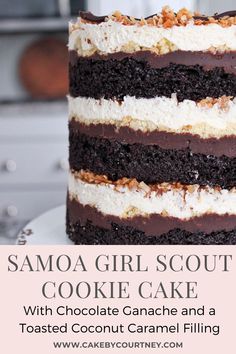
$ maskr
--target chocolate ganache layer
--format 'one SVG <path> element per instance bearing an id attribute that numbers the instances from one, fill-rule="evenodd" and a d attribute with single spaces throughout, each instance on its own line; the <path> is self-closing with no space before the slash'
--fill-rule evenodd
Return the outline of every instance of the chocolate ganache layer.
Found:
<path id="1" fill-rule="evenodd" d="M 124 177 L 131 178 L 135 178 L 139 181 L 143 181 L 147 183 L 178 182 L 185 184 L 194 184 L 214 186 L 220 186 L 221 188 L 230 189 L 236 186 L 236 157 L 232 158 L 225 156 L 216 156 L 197 153 L 193 153 L 190 147 L 183 149 L 164 149 L 157 145 L 146 145 L 139 143 L 129 144 L 114 140 L 90 136 L 71 129 L 69 135 L 70 146 L 69 149 L 69 160 L 71 169 L 78 171 L 82 169 L 91 171 L 96 174 L 105 175 L 113 181 Z"/>
<path id="2" fill-rule="evenodd" d="M 68 199 L 67 204 L 67 232 L 71 240 L 77 244 L 173 244 L 236 244 L 236 216 L 227 215 L 221 216 L 214 214 L 209 214 L 187 220 L 182 220 L 171 217 L 164 217 L 156 214 L 149 217 L 143 217 L 141 216 L 128 219 L 121 219 L 117 217 L 102 214 L 95 209 L 89 206 L 84 206 L 75 200 Z"/>
<path id="3" fill-rule="evenodd" d="M 200 52 L 184 51 L 178 50 L 161 55 L 159 55 L 149 50 L 145 50 L 141 51 L 137 51 L 132 53 L 123 52 L 119 52 L 103 55 L 96 53 L 86 58 L 97 61 L 98 60 L 122 60 L 126 58 L 131 58 L 148 63 L 151 68 L 164 68 L 172 63 L 180 65 L 184 65 L 191 66 L 197 65 L 201 66 L 205 70 L 210 70 L 216 68 L 216 67 L 223 68 L 226 73 L 231 73 L 236 75 L 236 52 L 234 51 L 217 53 L 205 52 Z M 76 66 L 78 61 L 80 57 L 78 55 L 76 51 L 72 50 L 69 53 L 69 60 L 72 66 Z"/>
<path id="4" fill-rule="evenodd" d="M 222 96 L 236 96 L 236 76 L 232 72 L 232 65 L 230 64 L 231 68 L 231 72 L 226 72 L 222 62 L 223 67 L 216 67 L 210 70 L 205 70 L 203 66 L 199 65 L 187 65 L 171 63 L 164 67 L 156 68 L 151 66 L 148 61 L 135 58 L 131 56 L 120 60 L 114 59 L 99 60 L 95 59 L 81 57 L 77 57 L 77 60 L 71 60 L 69 67 L 69 89 L 71 96 L 75 97 L 80 96 L 98 99 L 103 97 L 107 99 L 115 98 L 120 99 L 128 95 L 130 96 L 150 98 L 161 96 L 171 97 L 172 93 L 176 93 L 179 101 L 186 99 L 198 101 L 207 97 L 211 97 L 218 98 Z"/>
<path id="5" fill-rule="evenodd" d="M 224 155 L 231 158 L 236 156 L 236 136 L 227 136 L 220 138 L 202 138 L 198 135 L 187 133 L 176 133 L 161 131 L 144 132 L 140 130 L 135 130 L 131 128 L 124 126 L 118 128 L 114 125 L 110 124 L 91 124 L 87 125 L 73 119 L 69 123 L 69 129 L 76 134 L 81 133 L 91 137 L 98 137 L 128 144 L 133 144 L 138 142 L 144 145 L 157 145 L 163 149 L 175 149 L 180 150 L 188 148 L 194 153 L 207 155 L 211 155 L 219 157 Z"/>

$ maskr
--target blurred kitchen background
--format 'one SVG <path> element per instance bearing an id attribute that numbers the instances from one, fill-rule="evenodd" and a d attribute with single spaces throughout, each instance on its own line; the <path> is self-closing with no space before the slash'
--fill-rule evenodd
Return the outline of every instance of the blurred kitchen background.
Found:
<path id="1" fill-rule="evenodd" d="M 159 1 L 154 0 L 18 0 L 0 0 L 0 66 L 1 70 L 0 83 L 0 244 L 7 244 L 14 243 L 17 234 L 25 225 L 28 221 L 49 209 L 65 203 L 66 193 L 68 143 L 67 138 L 67 111 L 66 94 L 68 89 L 67 76 L 67 34 L 68 22 L 70 18 L 76 18 L 80 10 L 88 10 L 98 14 L 107 14 L 118 8 L 122 12 L 138 17 L 150 15 L 160 10 L 162 6 L 168 4 L 176 10 L 184 6 L 192 10 L 198 10 L 205 14 L 226 11 L 234 8 L 235 0 L 223 1 L 219 0 L 209 1 L 188 0 L 184 1 L 172 0 Z"/>

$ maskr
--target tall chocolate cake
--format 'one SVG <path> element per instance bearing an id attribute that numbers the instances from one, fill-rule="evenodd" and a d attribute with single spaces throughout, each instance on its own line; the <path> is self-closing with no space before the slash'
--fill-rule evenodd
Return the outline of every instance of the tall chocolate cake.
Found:
<path id="1" fill-rule="evenodd" d="M 69 46 L 69 77 L 70 81 L 69 104 L 69 157 L 70 167 L 67 206 L 67 233 L 75 244 L 236 244 L 236 44 L 236 11 L 210 17 L 195 16 L 184 8 L 175 14 L 168 6 L 162 12 L 144 19 L 136 19 L 116 12 L 109 16 L 97 17 L 89 13 L 81 13 L 77 23 L 70 23 Z"/>

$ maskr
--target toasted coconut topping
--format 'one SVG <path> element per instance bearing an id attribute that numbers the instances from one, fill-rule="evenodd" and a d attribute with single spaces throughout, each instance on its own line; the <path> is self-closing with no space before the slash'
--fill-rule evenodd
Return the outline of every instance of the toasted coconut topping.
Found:
<path id="1" fill-rule="evenodd" d="M 186 193 L 193 193 L 199 189 L 204 190 L 208 190 L 209 186 L 189 185 L 184 185 L 178 182 L 173 183 L 147 184 L 143 182 L 139 182 L 134 178 L 127 178 L 125 177 L 121 179 L 114 181 L 109 180 L 106 175 L 97 175 L 89 171 L 80 170 L 79 172 L 73 171 L 72 172 L 76 178 L 78 178 L 83 181 L 90 184 L 113 185 L 118 192 L 120 188 L 125 187 L 131 190 L 135 190 L 133 189 L 139 190 L 145 192 L 147 196 L 152 192 L 155 192 L 160 195 L 166 192 L 176 190 L 183 191 Z M 214 187 L 214 189 L 219 191 L 222 189 L 219 187 Z"/>
<path id="2" fill-rule="evenodd" d="M 211 108 L 215 105 L 218 105 L 220 109 L 227 111 L 229 108 L 229 102 L 235 97 L 231 96 L 225 96 L 225 95 L 219 98 L 216 98 L 208 97 L 198 102 L 198 106 L 202 107 Z"/>
<path id="3" fill-rule="evenodd" d="M 131 16 L 123 15 L 120 11 L 116 11 L 108 16 L 104 16 L 104 21 L 110 20 L 121 23 L 124 25 L 138 25 L 140 26 L 147 25 L 159 27 L 170 28 L 174 26 L 185 26 L 189 23 L 193 23 L 197 25 L 219 24 L 223 27 L 228 27 L 232 25 L 236 25 L 236 16 L 227 15 L 225 16 L 209 16 L 203 16 L 198 13 L 193 13 L 185 8 L 180 9 L 176 14 L 169 6 L 164 6 L 160 14 L 156 14 L 146 18 L 137 19 Z M 97 23 L 95 21 L 81 17 L 81 22 L 85 23 Z M 99 21 L 98 23 L 102 23 Z"/>

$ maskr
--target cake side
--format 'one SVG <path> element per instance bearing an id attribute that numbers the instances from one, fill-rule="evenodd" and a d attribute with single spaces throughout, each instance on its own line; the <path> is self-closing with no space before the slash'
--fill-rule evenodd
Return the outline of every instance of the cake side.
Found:
<path id="1" fill-rule="evenodd" d="M 99 243 L 99 236 L 102 243 L 140 243 L 150 244 L 203 243 L 208 244 L 235 243 L 236 217 L 235 203 L 236 169 L 236 48 L 235 44 L 236 28 L 236 13 L 232 12 L 212 17 L 196 17 L 184 9 L 175 14 L 168 8 L 164 8 L 161 14 L 143 20 L 133 19 L 117 12 L 111 16 L 98 18 L 90 14 L 83 14 L 77 23 L 70 25 L 69 49 L 70 53 L 69 76 L 70 80 L 69 111 L 70 166 L 71 170 L 69 179 L 67 229 L 70 238 L 76 243 Z M 129 185 L 124 185 L 125 180 Z"/>

